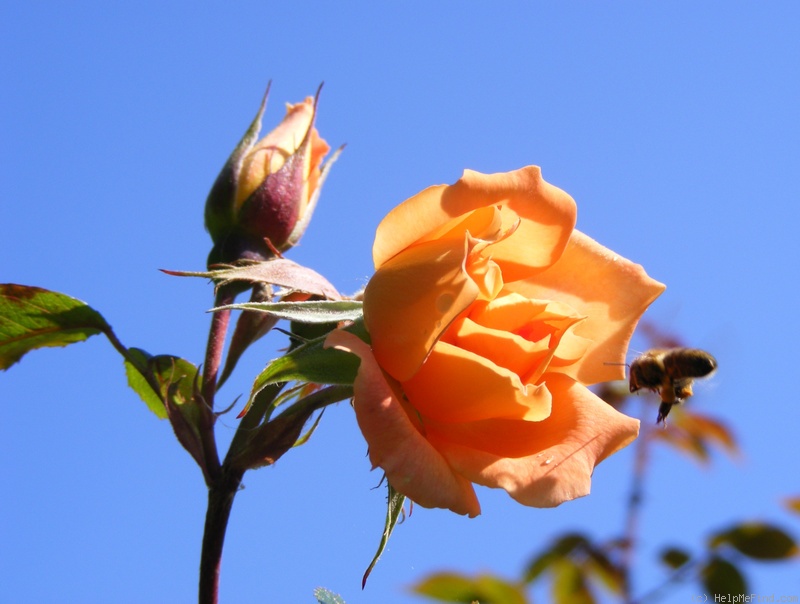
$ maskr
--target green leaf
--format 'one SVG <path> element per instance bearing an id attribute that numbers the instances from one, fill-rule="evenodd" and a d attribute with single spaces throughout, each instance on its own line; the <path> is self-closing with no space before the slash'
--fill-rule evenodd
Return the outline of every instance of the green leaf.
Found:
<path id="1" fill-rule="evenodd" d="M 683 566 L 691 560 L 691 555 L 684 550 L 672 547 L 671 547 L 661 551 L 660 558 L 662 562 L 672 569 L 677 569 Z"/>
<path id="2" fill-rule="evenodd" d="M 744 555 L 757 560 L 779 560 L 788 558 L 796 555 L 798 551 L 797 545 L 792 537 L 780 528 L 760 522 L 751 522 L 737 525 L 727 530 L 712 536 L 709 541 L 710 548 L 715 548 L 725 544 L 730 545 Z"/>
<path id="3" fill-rule="evenodd" d="M 266 368 L 257 377 L 253 385 L 247 405 L 240 417 L 248 411 L 258 393 L 268 385 L 293 381 L 326 384 L 353 385 L 360 363 L 359 357 L 346 352 L 324 347 L 325 335 L 300 346 L 286 354 L 270 362 Z M 367 338 L 362 321 L 358 321 L 344 329 L 363 338 Z"/>
<path id="4" fill-rule="evenodd" d="M 383 552 L 402 512 L 406 497 L 397 491 L 387 482 L 388 491 L 387 498 L 387 511 L 384 529 L 377 551 L 365 572 L 362 579 L 362 590 L 368 578 Z"/>
<path id="5" fill-rule="evenodd" d="M 226 310 L 248 310 L 268 313 L 278 318 L 307 323 L 330 323 L 342 321 L 352 321 L 361 319 L 363 314 L 361 301 L 347 300 L 324 300 L 320 301 L 292 302 L 250 302 L 233 304 L 217 307 L 213 311 Z"/>
<path id="6" fill-rule="evenodd" d="M 319 587 L 314 590 L 314 595 L 316 599 L 319 604 L 346 604 L 342 597 L 322 587 Z"/>
<path id="7" fill-rule="evenodd" d="M 138 361 L 136 366 L 127 359 L 124 362 L 125 371 L 129 387 L 136 392 L 149 409 L 160 419 L 167 419 L 167 413 L 162 400 L 156 392 L 154 392 L 147 380 L 140 372 L 147 366 L 147 362 L 152 357 L 144 351 L 136 348 L 131 348 L 129 351 L 130 355 Z"/>
<path id="8" fill-rule="evenodd" d="M 737 568 L 730 562 L 718 557 L 712 557 L 704 566 L 701 572 L 701 576 L 704 588 L 713 601 L 713 596 L 717 595 L 724 596 L 730 596 L 750 593 L 744 578 Z"/>
<path id="9" fill-rule="evenodd" d="M 80 300 L 55 292 L 36 287 L 11 284 L 0 284 L 0 369 L 5 370 L 18 361 L 27 353 L 37 348 L 63 346 L 85 340 L 89 337 L 111 329 L 99 313 Z"/>
<path id="10" fill-rule="evenodd" d="M 169 396 L 176 405 L 183 405 L 188 402 L 193 402 L 198 374 L 198 368 L 186 360 L 170 355 L 162 355 L 152 356 L 145 351 L 137 348 L 130 348 L 129 353 L 136 361 L 136 367 L 126 359 L 125 368 L 129 386 L 138 394 L 152 412 L 162 419 L 168 417 L 163 402 L 164 398 Z M 159 393 L 154 392 L 147 379 L 143 376 L 142 371 L 154 378 L 160 389 Z"/>
<path id="11" fill-rule="evenodd" d="M 528 600 L 521 586 L 492 575 L 479 575 L 474 578 L 454 573 L 442 573 L 432 574 L 411 588 L 418 594 L 443 601 L 469 604 L 475 602 L 482 604 L 527 604 Z"/>

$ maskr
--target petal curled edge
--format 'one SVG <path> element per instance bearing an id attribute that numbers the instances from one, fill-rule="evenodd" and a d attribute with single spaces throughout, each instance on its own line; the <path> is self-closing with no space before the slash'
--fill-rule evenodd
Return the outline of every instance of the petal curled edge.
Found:
<path id="1" fill-rule="evenodd" d="M 507 284 L 506 288 L 530 298 L 549 299 L 565 302 L 587 319 L 573 327 L 573 333 L 590 341 L 589 347 L 581 359 L 560 371 L 585 385 L 625 378 L 625 357 L 629 341 L 640 317 L 647 308 L 667 287 L 648 276 L 642 266 L 619 256 L 579 231 L 573 231 L 569 244 L 558 261 L 548 269 L 526 280 Z"/>
<path id="2" fill-rule="evenodd" d="M 455 218 L 477 209 L 500 204 L 508 207 L 507 220 L 513 222 L 518 216 L 522 218 L 521 232 L 494 246 L 490 254 L 503 270 L 505 278 L 520 278 L 519 269 L 536 266 L 537 270 L 552 263 L 561 253 L 575 224 L 576 209 L 574 200 L 566 193 L 543 180 L 539 167 L 530 166 L 511 172 L 486 175 L 466 169 L 457 182 L 450 186 L 440 185 L 430 187 L 408 199 L 393 209 L 378 226 L 372 252 L 376 269 L 403 250 L 417 242 Z"/>
<path id="3" fill-rule="evenodd" d="M 480 514 L 480 506 L 471 483 L 453 470 L 444 458 L 413 425 L 372 354 L 370 347 L 356 336 L 347 332 L 336 330 L 329 335 L 325 345 L 357 355 L 361 361 L 354 387 L 354 407 L 359 426 L 369 446 L 369 457 L 374 467 L 382 467 L 389 482 L 394 488 L 421 506 L 432 508 L 444 508 L 473 517 Z"/>
<path id="4" fill-rule="evenodd" d="M 503 489 L 522 504 L 534 507 L 552 507 L 589 493 L 592 473 L 598 463 L 634 440 L 638 433 L 639 421 L 618 412 L 581 385 L 564 375 L 550 374 L 546 382 L 553 395 L 553 408 L 550 418 L 541 422 L 526 422 L 506 420 L 493 420 L 455 425 L 428 425 L 429 439 L 457 471 L 476 484 Z"/>
<path id="5" fill-rule="evenodd" d="M 398 381 L 405 381 L 415 373 L 430 352 L 435 342 L 452 321 L 478 297 L 479 289 L 466 270 L 465 263 L 473 242 L 448 239 L 420 244 L 406 250 L 386 263 L 371 278 L 364 292 L 364 321 L 371 338 L 374 354 L 380 366 Z"/>

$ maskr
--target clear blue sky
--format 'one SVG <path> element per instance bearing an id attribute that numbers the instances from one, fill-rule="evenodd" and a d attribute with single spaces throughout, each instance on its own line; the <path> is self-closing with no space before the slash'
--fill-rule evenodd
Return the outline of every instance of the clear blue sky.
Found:
<path id="1" fill-rule="evenodd" d="M 325 274 L 342 292 L 354 292 L 370 277 L 373 228 L 391 207 L 430 184 L 456 181 L 464 167 L 491 173 L 533 164 L 579 202 L 578 228 L 645 267 L 669 288 L 647 314 L 651 320 L 717 355 L 720 371 L 691 404 L 726 417 L 739 437 L 745 454 L 738 463 L 720 456 L 706 470 L 661 448 L 655 452 L 645 514 L 641 588 L 659 581 L 653 554 L 665 541 L 698 548 L 706 531 L 743 518 L 767 517 L 800 534 L 800 522 L 780 510 L 779 498 L 800 493 L 797 400 L 798 200 L 800 196 L 800 4 L 793 2 L 665 3 L 261 2 L 3 2 L 0 11 L 1 94 L 0 281 L 38 285 L 75 295 L 102 312 L 126 344 L 201 362 L 212 292 L 204 281 L 167 277 L 156 269 L 203 269 L 210 242 L 201 222 L 205 196 L 220 167 L 252 118 L 269 79 L 274 82 L 265 126 L 277 124 L 285 101 L 299 102 L 323 81 L 318 128 L 332 146 L 348 144 L 325 186 L 315 219 L 292 258 Z M 100 337 L 74 347 L 35 352 L 0 377 L 0 471 L 4 483 L 0 517 L 0 600 L 11 602 L 190 602 L 194 599 L 206 492 L 200 472 L 172 435 L 127 388 L 120 358 Z M 363 593 L 359 581 L 383 530 L 384 498 L 349 406 L 329 408 L 314 439 L 270 468 L 248 474 L 234 505 L 223 564 L 221 602 L 311 603 L 318 584 L 341 594 L 348 604 L 412 602 L 404 587 L 433 570 L 494 571 L 513 578 L 544 541 L 570 527 L 603 539 L 620 530 L 632 459 L 628 451 L 599 465 L 591 496 L 550 511 L 522 508 L 501 492 L 479 490 L 484 515 L 473 520 L 419 507 L 397 531 Z M 747 566 L 754 593 L 799 594 L 800 574 L 796 565 Z M 220 397 L 227 401 L 248 390 L 252 377 L 276 351 L 277 338 L 251 350 Z M 230 439 L 236 421 L 232 414 L 221 421 L 220 440 Z M 687 602 L 694 589 L 684 588 L 666 601 Z"/>

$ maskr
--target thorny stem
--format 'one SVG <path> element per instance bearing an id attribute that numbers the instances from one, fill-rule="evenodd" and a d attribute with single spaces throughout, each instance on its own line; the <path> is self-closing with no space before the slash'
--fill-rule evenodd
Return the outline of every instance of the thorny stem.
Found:
<path id="1" fill-rule="evenodd" d="M 638 539 L 639 522 L 643 500 L 645 474 L 649 458 L 650 433 L 652 428 L 648 423 L 643 421 L 636 444 L 633 478 L 627 504 L 625 528 L 622 541 L 621 567 L 623 572 L 623 591 L 624 601 L 628 604 L 634 604 L 631 580 Z"/>

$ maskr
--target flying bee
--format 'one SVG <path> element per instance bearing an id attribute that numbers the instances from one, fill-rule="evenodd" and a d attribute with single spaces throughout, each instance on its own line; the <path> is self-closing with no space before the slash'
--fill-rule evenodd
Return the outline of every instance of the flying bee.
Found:
<path id="1" fill-rule="evenodd" d="M 630 364 L 630 393 L 645 388 L 660 395 L 661 401 L 657 418 L 657 424 L 664 422 L 673 405 L 678 404 L 693 394 L 692 385 L 695 378 L 706 377 L 717 368 L 716 359 L 710 354 L 702 350 L 685 348 L 674 348 L 670 349 L 652 349 L 638 357 Z"/>

